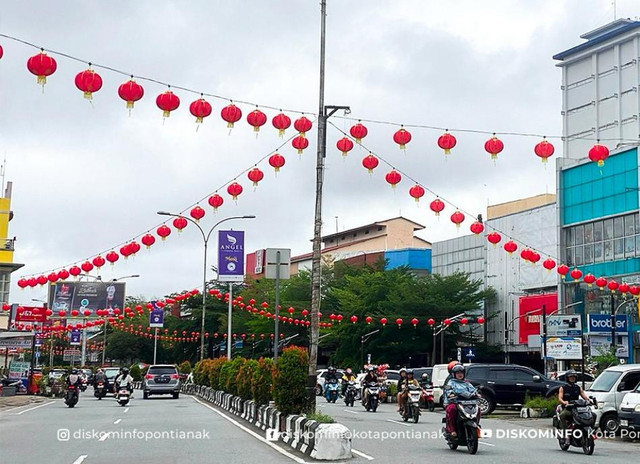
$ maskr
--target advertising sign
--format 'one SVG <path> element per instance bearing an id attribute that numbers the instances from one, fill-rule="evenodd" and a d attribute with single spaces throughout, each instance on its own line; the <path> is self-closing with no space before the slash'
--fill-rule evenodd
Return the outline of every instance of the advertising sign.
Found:
<path id="1" fill-rule="evenodd" d="M 0 338 L 0 348 L 4 348 L 15 349 L 20 348 L 27 349 L 31 348 L 32 344 L 32 337 L 18 337 L 14 338 Z"/>
<path id="2" fill-rule="evenodd" d="M 222 282 L 244 282 L 244 231 L 236 231 L 230 230 L 228 231 L 219 231 L 218 238 L 218 280 Z"/>
<path id="3" fill-rule="evenodd" d="M 70 345 L 80 345 L 81 343 L 81 331 L 79 330 L 72 330 L 70 333 L 70 338 L 69 336 L 70 341 Z"/>
<path id="4" fill-rule="evenodd" d="M 589 352 L 591 356 L 597 356 L 611 351 L 611 335 L 602 335 L 589 335 Z M 629 341 L 627 336 L 623 336 L 618 338 L 616 349 L 616 357 L 625 358 L 629 357 Z"/>
<path id="5" fill-rule="evenodd" d="M 149 318 L 149 327 L 154 328 L 162 328 L 163 326 L 164 312 L 162 308 L 158 308 L 155 301 L 152 301 L 153 309 L 150 313 Z"/>
<path id="6" fill-rule="evenodd" d="M 588 314 L 588 332 L 593 333 L 611 333 L 611 316 L 607 314 Z M 616 315 L 616 332 L 622 334 L 628 332 L 627 315 Z"/>
<path id="7" fill-rule="evenodd" d="M 79 360 L 81 355 L 81 351 L 77 349 L 65 349 L 63 352 L 63 361 L 75 361 Z"/>
<path id="8" fill-rule="evenodd" d="M 519 298 L 519 332 L 518 336 L 520 344 L 527 344 L 530 335 L 540 335 L 540 329 L 542 317 L 542 307 L 544 306 L 547 314 L 553 313 L 557 308 L 557 293 L 548 293 L 548 294 L 525 296 Z"/>
<path id="9" fill-rule="evenodd" d="M 18 306 L 16 310 L 15 317 L 15 322 L 44 322 L 46 319 L 46 308 L 40 307 L 22 306 Z"/>
<path id="10" fill-rule="evenodd" d="M 125 295 L 125 282 L 105 282 L 101 281 L 85 282 L 80 281 L 76 282 L 66 281 L 62 281 L 50 286 L 49 297 L 49 306 L 53 311 L 55 315 L 58 311 L 63 310 L 68 312 L 72 310 L 77 310 L 82 313 L 86 310 L 91 310 L 91 316 L 95 316 L 95 311 L 99 309 L 121 309 L 124 307 Z"/>
<path id="11" fill-rule="evenodd" d="M 9 368 L 9 379 L 24 379 L 28 378 L 31 365 L 30 362 L 18 361 L 12 361 Z"/>
<path id="12" fill-rule="evenodd" d="M 582 334 L 581 315 L 553 315 L 547 317 L 547 335 L 550 337 L 581 337 Z"/>
<path id="13" fill-rule="evenodd" d="M 582 358 L 581 343 L 581 338 L 563 337 L 552 337 L 547 339 L 546 356 L 550 358 L 562 360 L 578 360 Z"/>

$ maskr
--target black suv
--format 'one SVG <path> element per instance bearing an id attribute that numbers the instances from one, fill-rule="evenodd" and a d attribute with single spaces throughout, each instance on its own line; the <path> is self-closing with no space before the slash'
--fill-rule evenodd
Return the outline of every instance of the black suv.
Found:
<path id="1" fill-rule="evenodd" d="M 549 397 L 557 394 L 560 387 L 564 385 L 564 382 L 550 380 L 535 370 L 524 366 L 499 364 L 471 364 L 466 367 L 466 377 L 480 392 L 482 396 L 480 407 L 483 415 L 489 414 L 495 409 L 496 405 L 509 406 L 523 405 L 526 397 L 540 396 Z"/>

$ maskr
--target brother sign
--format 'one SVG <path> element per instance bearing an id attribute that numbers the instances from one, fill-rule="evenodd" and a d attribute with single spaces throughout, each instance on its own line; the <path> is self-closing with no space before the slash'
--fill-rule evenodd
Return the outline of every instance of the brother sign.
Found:
<path id="1" fill-rule="evenodd" d="M 611 333 L 611 316 L 606 314 L 588 314 L 588 325 L 590 333 Z M 616 333 L 628 333 L 627 320 L 627 315 L 616 315 Z"/>

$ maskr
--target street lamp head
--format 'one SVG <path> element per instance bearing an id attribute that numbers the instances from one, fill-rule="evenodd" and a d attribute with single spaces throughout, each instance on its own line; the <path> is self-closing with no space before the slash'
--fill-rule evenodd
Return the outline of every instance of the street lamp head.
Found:
<path id="1" fill-rule="evenodd" d="M 244 219 L 253 219 L 257 217 L 254 215 L 245 215 L 241 217 Z"/>
<path id="2" fill-rule="evenodd" d="M 167 216 L 171 216 L 172 214 L 166 211 L 158 211 L 157 214 L 160 215 Z"/>

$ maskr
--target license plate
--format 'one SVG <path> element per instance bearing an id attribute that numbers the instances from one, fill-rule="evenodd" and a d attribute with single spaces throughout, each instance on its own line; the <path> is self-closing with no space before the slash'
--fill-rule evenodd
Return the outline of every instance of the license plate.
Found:
<path id="1" fill-rule="evenodd" d="M 628 426 L 628 420 L 621 419 L 620 421 L 620 425 L 625 427 Z"/>

